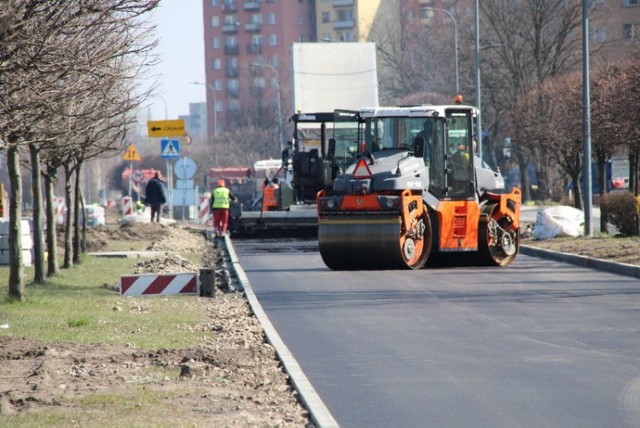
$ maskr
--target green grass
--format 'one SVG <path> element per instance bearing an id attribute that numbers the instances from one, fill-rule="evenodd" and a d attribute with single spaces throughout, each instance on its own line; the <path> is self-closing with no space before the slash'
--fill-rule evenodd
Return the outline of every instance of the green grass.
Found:
<path id="1" fill-rule="evenodd" d="M 205 333 L 185 334 L 186 329 L 207 317 L 205 313 L 196 313 L 198 306 L 185 308 L 184 299 L 192 299 L 194 296 L 169 296 L 123 297 L 111 287 L 119 282 L 120 274 L 133 273 L 132 266 L 139 261 L 135 259 L 110 258 L 86 256 L 81 264 L 62 271 L 43 285 L 26 285 L 26 300 L 22 302 L 9 301 L 6 297 L 0 301 L 0 324 L 8 324 L 10 328 L 0 329 L 0 335 L 24 337 L 45 342 L 63 341 L 85 344 L 97 343 L 122 345 L 129 344 L 148 349 L 156 349 L 164 347 L 181 348 L 191 346 Z M 9 267 L 1 267 L 0 272 L 0 283 L 8 284 Z M 33 270 L 29 268 L 25 270 L 27 282 L 32 280 Z"/>
<path id="2" fill-rule="evenodd" d="M 168 406 L 163 410 L 158 404 L 180 393 L 177 392 L 163 392 L 153 391 L 140 386 L 134 394 L 130 395 L 113 394 L 102 392 L 91 394 L 81 398 L 71 399 L 61 396 L 61 405 L 65 408 L 60 411 L 55 406 L 35 413 L 12 415 L 0 420 L 8 426 L 17 428 L 22 427 L 50 427 L 54 426 L 63 427 L 67 426 L 100 427 L 108 426 L 115 427 L 134 427 L 139 426 L 172 427 L 176 426 L 174 415 L 176 410 Z M 76 411 L 70 411 L 69 408 L 76 408 Z"/>

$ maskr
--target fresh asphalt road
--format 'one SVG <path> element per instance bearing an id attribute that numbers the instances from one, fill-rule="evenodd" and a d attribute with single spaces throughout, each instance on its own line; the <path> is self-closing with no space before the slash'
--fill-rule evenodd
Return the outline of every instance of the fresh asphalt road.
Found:
<path id="1" fill-rule="evenodd" d="M 640 280 L 520 255 L 509 268 L 462 267 L 425 269 L 418 271 L 382 271 L 332 272 L 324 266 L 314 241 L 234 241 L 234 247 L 251 284 L 268 317 L 337 422 L 344 427 L 640 427 Z"/>

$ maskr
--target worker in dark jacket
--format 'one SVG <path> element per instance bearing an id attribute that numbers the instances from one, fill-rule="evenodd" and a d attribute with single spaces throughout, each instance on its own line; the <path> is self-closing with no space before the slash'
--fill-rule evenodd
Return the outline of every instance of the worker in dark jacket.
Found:
<path id="1" fill-rule="evenodd" d="M 216 183 L 217 187 L 213 191 L 211 196 L 210 205 L 213 215 L 213 224 L 215 236 L 221 236 L 226 234 L 227 230 L 229 214 L 229 209 L 231 202 L 235 200 L 235 197 L 225 185 L 225 181 L 223 179 L 219 179 Z"/>
<path id="2" fill-rule="evenodd" d="M 145 189 L 145 203 L 151 207 L 151 222 L 160 222 L 160 216 L 162 205 L 166 203 L 164 182 L 160 178 L 160 174 L 156 170 L 154 177 L 150 180 L 148 182 Z"/>

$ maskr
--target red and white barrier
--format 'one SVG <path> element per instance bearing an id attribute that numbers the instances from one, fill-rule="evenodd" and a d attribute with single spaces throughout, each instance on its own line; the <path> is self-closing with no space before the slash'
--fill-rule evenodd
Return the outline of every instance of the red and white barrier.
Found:
<path id="1" fill-rule="evenodd" d="M 132 215 L 133 213 L 133 202 L 131 197 L 123 197 L 122 200 L 122 211 L 124 216 Z"/>
<path id="2" fill-rule="evenodd" d="M 174 273 L 172 274 L 153 274 L 123 275 L 120 279 L 120 294 L 124 296 L 157 295 L 188 294 L 198 294 L 199 283 L 196 273 Z"/>
<path id="3" fill-rule="evenodd" d="M 64 198 L 60 197 L 54 197 L 54 218 L 56 224 L 62 224 L 65 222 L 66 208 L 66 203 Z"/>
<path id="4" fill-rule="evenodd" d="M 209 206 L 209 197 L 205 195 L 199 197 L 199 224 L 205 225 L 209 223 L 211 219 L 210 211 Z"/>

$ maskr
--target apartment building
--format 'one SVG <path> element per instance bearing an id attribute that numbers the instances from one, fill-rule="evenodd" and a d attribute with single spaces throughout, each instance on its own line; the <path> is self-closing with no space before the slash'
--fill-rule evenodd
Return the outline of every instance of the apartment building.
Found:
<path id="1" fill-rule="evenodd" d="M 209 140 L 218 133 L 242 125 L 233 121 L 234 114 L 256 101 L 257 87 L 263 97 L 274 101 L 280 98 L 281 118 L 286 118 L 291 112 L 291 47 L 294 42 L 379 42 L 380 32 L 399 32 L 402 23 L 413 19 L 427 29 L 431 25 L 441 26 L 443 37 L 453 37 L 452 25 L 452 16 L 456 19 L 461 35 L 472 24 L 475 16 L 475 2 L 471 0 L 205 0 L 203 9 L 207 95 L 207 119 Z M 593 17 L 590 21 L 592 47 L 597 48 L 592 61 L 615 60 L 638 54 L 640 42 L 640 0 L 595 0 Z M 387 72 L 378 61 L 378 79 L 384 79 Z"/>
<path id="2" fill-rule="evenodd" d="M 293 42 L 311 42 L 316 41 L 314 0 L 203 0 L 203 10 L 205 49 L 205 74 L 207 89 L 207 118 L 209 140 L 216 135 L 237 125 L 232 122 L 233 113 L 241 111 L 242 107 L 251 101 L 253 87 L 257 85 L 268 91 L 279 89 L 280 72 L 291 63 L 291 46 Z M 270 94 L 272 99 L 276 99 L 276 94 Z"/>
<path id="3" fill-rule="evenodd" d="M 590 20 L 590 42 L 593 47 L 598 48 L 593 58 L 597 61 L 612 61 L 624 59 L 633 56 L 640 56 L 640 0 L 597 0 L 593 2 L 594 12 L 594 18 Z"/>

